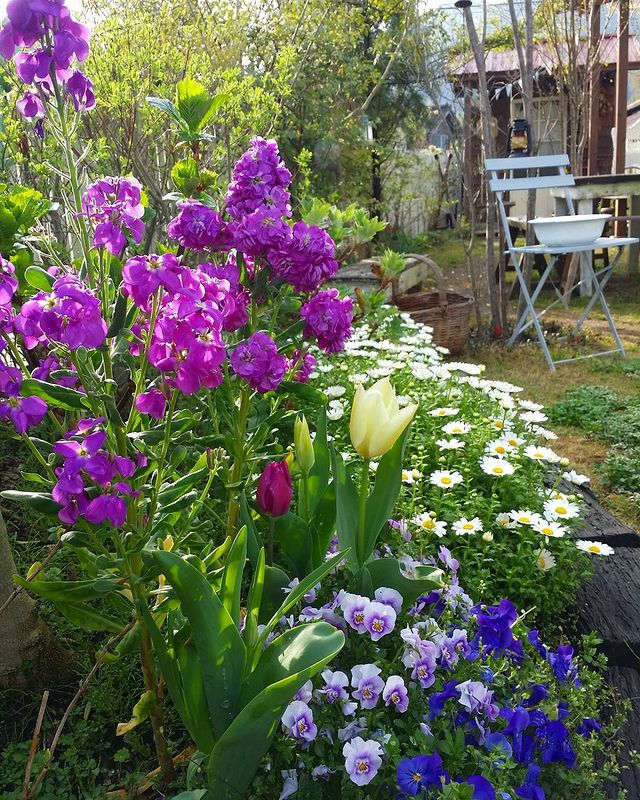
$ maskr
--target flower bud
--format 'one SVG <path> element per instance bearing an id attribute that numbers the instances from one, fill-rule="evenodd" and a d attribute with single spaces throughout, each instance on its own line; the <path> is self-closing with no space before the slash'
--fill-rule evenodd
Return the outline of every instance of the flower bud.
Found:
<path id="1" fill-rule="evenodd" d="M 290 507 L 293 493 L 291 478 L 288 464 L 285 460 L 278 462 L 270 462 L 263 471 L 258 484 L 256 498 L 258 507 L 263 514 L 273 517 L 278 517 L 287 513 Z"/>
<path id="2" fill-rule="evenodd" d="M 483 533 L 482 537 L 484 541 L 488 542 L 492 542 L 494 538 L 494 536 L 492 532 L 488 531 Z"/>
<path id="3" fill-rule="evenodd" d="M 303 475 L 308 475 L 315 463 L 315 455 L 312 441 L 309 433 L 309 429 L 307 421 L 304 415 L 297 417 L 294 426 L 294 439 L 296 460 Z"/>
<path id="4" fill-rule="evenodd" d="M 378 458 L 390 450 L 412 420 L 417 409 L 417 404 L 411 404 L 400 410 L 395 391 L 388 378 L 384 378 L 365 390 L 361 383 L 357 386 L 352 407 L 350 423 L 350 432 L 352 444 L 360 456 L 368 460 Z"/>
<path id="5" fill-rule="evenodd" d="M 559 463 L 560 463 L 561 466 L 568 466 L 569 464 L 570 463 L 568 458 L 564 457 L 562 458 L 561 458 Z"/>

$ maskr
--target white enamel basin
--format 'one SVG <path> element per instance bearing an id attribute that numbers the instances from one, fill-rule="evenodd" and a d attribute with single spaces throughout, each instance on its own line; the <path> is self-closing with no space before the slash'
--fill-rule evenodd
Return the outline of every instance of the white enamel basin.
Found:
<path id="1" fill-rule="evenodd" d="M 577 246 L 590 244 L 602 235 L 605 224 L 611 217 L 611 215 L 601 214 L 593 214 L 589 215 L 576 215 L 534 218 L 528 222 L 533 226 L 536 237 L 540 243 L 549 247 Z"/>

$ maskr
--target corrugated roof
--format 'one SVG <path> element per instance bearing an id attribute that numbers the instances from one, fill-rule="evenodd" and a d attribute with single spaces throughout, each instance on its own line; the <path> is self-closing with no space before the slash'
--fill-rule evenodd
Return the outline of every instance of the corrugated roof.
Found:
<path id="1" fill-rule="evenodd" d="M 501 51 L 492 51 L 486 54 L 485 61 L 488 74 L 513 73 L 519 71 L 517 54 L 515 49 Z M 548 41 L 534 45 L 533 61 L 534 69 L 552 71 L 558 60 L 555 49 Z M 600 48 L 600 63 L 604 66 L 617 65 L 617 36 L 604 36 Z M 635 35 L 629 35 L 629 69 L 640 69 L 640 45 Z M 472 58 L 461 66 L 454 67 L 451 74 L 461 76 L 478 74 L 475 62 Z M 586 38 L 578 52 L 577 61 L 577 66 L 584 66 L 588 51 Z"/>

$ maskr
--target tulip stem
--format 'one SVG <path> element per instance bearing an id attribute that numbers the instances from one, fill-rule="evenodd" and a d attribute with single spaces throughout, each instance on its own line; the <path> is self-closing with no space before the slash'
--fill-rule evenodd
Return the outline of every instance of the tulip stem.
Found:
<path id="1" fill-rule="evenodd" d="M 370 460 L 365 458 L 363 462 L 360 480 L 358 511 L 358 525 L 356 543 L 356 556 L 361 566 L 363 565 L 365 557 L 365 549 L 366 507 L 366 502 L 368 497 L 369 481 L 369 470 Z"/>
<path id="2" fill-rule="evenodd" d="M 268 566 L 272 566 L 273 562 L 274 543 L 275 533 L 275 518 L 271 516 L 269 518 L 269 530 L 267 546 L 267 553 L 266 562 Z"/>

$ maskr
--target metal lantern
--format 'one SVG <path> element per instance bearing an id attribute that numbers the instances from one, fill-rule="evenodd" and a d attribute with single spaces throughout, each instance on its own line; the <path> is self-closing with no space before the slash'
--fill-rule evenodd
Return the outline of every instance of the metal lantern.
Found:
<path id="1" fill-rule="evenodd" d="M 529 123 L 526 119 L 514 119 L 509 128 L 508 141 L 507 148 L 509 157 L 530 155 L 531 151 L 531 131 Z"/>

